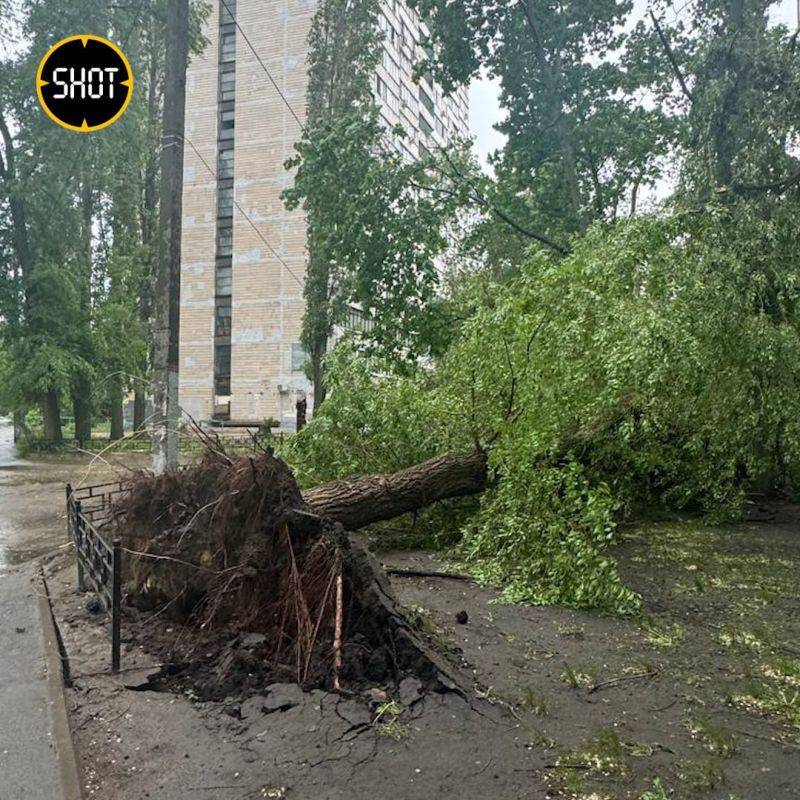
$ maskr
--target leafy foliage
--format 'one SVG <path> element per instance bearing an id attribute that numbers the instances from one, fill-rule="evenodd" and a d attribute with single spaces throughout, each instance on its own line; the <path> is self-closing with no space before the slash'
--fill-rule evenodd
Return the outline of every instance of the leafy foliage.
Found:
<path id="1" fill-rule="evenodd" d="M 675 121 L 660 108 L 640 103 L 641 89 L 653 80 L 652 63 L 642 59 L 637 40 L 626 35 L 623 27 L 633 10 L 629 0 L 584 0 L 568 3 L 535 3 L 527 0 L 487 5 L 477 0 L 411 0 L 429 26 L 428 55 L 419 68 L 420 75 L 430 71 L 448 91 L 466 83 L 483 70 L 502 84 L 500 102 L 507 115 L 497 128 L 508 137 L 503 150 L 494 157 L 497 181 L 489 190 L 496 206 L 506 209 L 518 221 L 563 242 L 596 220 L 612 220 L 626 211 L 625 204 L 642 186 L 657 180 L 675 133 Z M 499 243 L 490 237 L 487 249 Z"/>
<path id="2" fill-rule="evenodd" d="M 706 214 L 642 220 L 591 230 L 564 261 L 532 254 L 515 279 L 474 296 L 476 309 L 437 368 L 409 377 L 369 378 L 366 366 L 356 380 L 351 363 L 340 357 L 333 372 L 341 375 L 329 403 L 300 437 L 298 454 L 317 465 L 317 477 L 398 468 L 445 448 L 468 447 L 470 442 L 487 449 L 498 485 L 483 497 L 480 510 L 465 527 L 458 551 L 479 576 L 504 584 L 506 598 L 628 611 L 636 607 L 638 598 L 621 584 L 608 549 L 615 538 L 615 521 L 653 503 L 699 510 L 719 518 L 739 514 L 746 488 L 755 484 L 786 487 L 800 464 L 800 432 L 796 390 L 800 349 L 797 309 L 800 275 L 792 254 L 797 235 L 790 210 L 764 221 L 745 204 L 710 209 Z"/>
<path id="3" fill-rule="evenodd" d="M 372 0 L 324 0 L 316 11 L 309 38 L 308 120 L 294 157 L 285 166 L 296 171 L 293 185 L 283 193 L 287 208 L 302 207 L 306 214 L 308 261 L 304 291 L 306 302 L 302 339 L 310 357 L 317 407 L 327 394 L 321 362 L 336 328 L 344 324 L 352 307 L 358 308 L 370 320 L 361 333 L 374 350 L 409 360 L 427 351 L 430 343 L 427 321 L 439 279 L 435 259 L 447 246 L 443 226 L 461 204 L 458 190 L 437 185 L 436 161 L 431 157 L 410 161 L 388 142 L 388 136 L 403 140 L 403 130 L 385 131 L 371 93 L 371 79 L 380 54 L 381 37 L 377 25 L 378 5 Z"/>

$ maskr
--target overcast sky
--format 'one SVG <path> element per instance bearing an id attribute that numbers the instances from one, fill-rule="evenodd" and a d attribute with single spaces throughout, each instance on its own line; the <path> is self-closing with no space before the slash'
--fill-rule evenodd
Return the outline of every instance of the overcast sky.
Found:
<path id="1" fill-rule="evenodd" d="M 475 140 L 475 149 L 484 165 L 489 154 L 502 147 L 504 138 L 492 127 L 502 119 L 502 111 L 499 105 L 499 83 L 486 78 L 473 81 L 470 87 L 470 125 L 471 133 Z M 793 29 L 798 26 L 798 6 L 800 0 L 783 0 L 772 9 L 771 17 L 774 23 L 782 23 Z M 667 12 L 667 20 L 671 21 L 676 17 L 687 13 L 687 0 L 675 0 L 671 6 L 671 11 Z M 634 0 L 633 24 L 645 15 L 650 0 Z"/>

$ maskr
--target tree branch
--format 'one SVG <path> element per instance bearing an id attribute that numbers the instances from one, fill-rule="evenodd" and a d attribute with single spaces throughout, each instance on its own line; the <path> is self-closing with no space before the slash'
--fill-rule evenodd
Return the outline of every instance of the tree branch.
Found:
<path id="1" fill-rule="evenodd" d="M 742 193 L 767 192 L 774 191 L 780 193 L 785 191 L 795 185 L 800 184 L 800 170 L 794 174 L 777 181 L 758 184 L 748 184 L 735 182 L 731 184 L 730 188 L 737 193 Z"/>
<path id="2" fill-rule="evenodd" d="M 678 64 L 673 51 L 666 36 L 652 10 L 647 13 L 649 13 L 663 47 L 679 83 L 683 93 L 689 100 L 690 102 L 694 102 L 693 94 L 689 88 Z"/>
<path id="3" fill-rule="evenodd" d="M 0 156 L 0 170 L 5 178 L 14 179 L 14 164 L 13 141 L 5 119 L 4 113 L 0 110 L 0 132 L 5 148 L 5 164 L 1 153 Z"/>
<path id="4" fill-rule="evenodd" d="M 571 252 L 569 248 L 543 235 L 529 229 L 517 222 L 504 211 L 490 203 L 480 192 L 471 180 L 460 172 L 444 148 L 439 148 L 443 155 L 459 180 L 470 188 L 472 192 L 472 198 L 477 204 L 491 212 L 519 233 L 565 256 Z"/>

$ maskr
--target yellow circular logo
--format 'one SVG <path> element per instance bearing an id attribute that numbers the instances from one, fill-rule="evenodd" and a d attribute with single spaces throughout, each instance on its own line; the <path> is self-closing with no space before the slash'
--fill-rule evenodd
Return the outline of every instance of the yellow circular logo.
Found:
<path id="1" fill-rule="evenodd" d="M 93 35 L 76 35 L 60 41 L 49 50 L 41 61 L 36 75 L 36 90 L 39 101 L 46 114 L 56 123 L 69 130 L 85 133 L 101 130 L 117 121 L 126 110 L 133 95 L 134 82 L 133 73 L 129 62 L 119 47 L 104 38 Z"/>

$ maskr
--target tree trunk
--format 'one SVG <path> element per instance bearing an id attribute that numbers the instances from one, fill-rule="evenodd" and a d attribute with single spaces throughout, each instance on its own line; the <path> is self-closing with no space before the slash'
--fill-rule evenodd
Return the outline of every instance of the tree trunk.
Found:
<path id="1" fill-rule="evenodd" d="M 314 398 L 313 409 L 315 413 L 319 410 L 327 395 L 327 390 L 325 381 L 323 361 L 327 347 L 323 344 L 319 349 L 315 348 L 311 355 L 311 361 L 312 381 L 314 389 Z"/>
<path id="2" fill-rule="evenodd" d="M 62 443 L 62 434 L 60 414 L 60 404 L 58 391 L 52 388 L 42 397 L 42 406 L 44 437 L 45 441 L 51 443 Z"/>
<path id="3" fill-rule="evenodd" d="M 124 432 L 123 398 L 122 387 L 117 384 L 113 384 L 110 388 L 109 392 L 110 396 L 110 441 L 116 441 L 122 439 Z"/>
<path id="4" fill-rule="evenodd" d="M 144 392 L 137 389 L 134 393 L 133 424 L 133 430 L 138 431 L 143 430 L 145 426 L 146 410 L 146 396 Z"/>
<path id="5" fill-rule="evenodd" d="M 92 433 L 92 408 L 90 396 L 91 390 L 91 385 L 88 377 L 81 375 L 74 379 L 73 396 L 73 412 L 75 423 L 75 433 L 74 438 L 80 443 L 90 441 Z"/>
<path id="6" fill-rule="evenodd" d="M 416 511 L 441 500 L 478 494 L 487 487 L 487 462 L 485 452 L 474 451 L 467 454 L 448 453 L 390 475 L 376 475 L 329 482 L 304 492 L 302 497 L 315 513 L 341 523 L 348 530 L 355 530 L 377 522 L 388 520 L 409 512 Z"/>
<path id="7" fill-rule="evenodd" d="M 26 430 L 25 420 L 26 416 L 26 411 L 24 410 L 18 409 L 13 412 L 13 430 L 14 442 L 17 443 L 21 441 L 25 434 Z"/>

